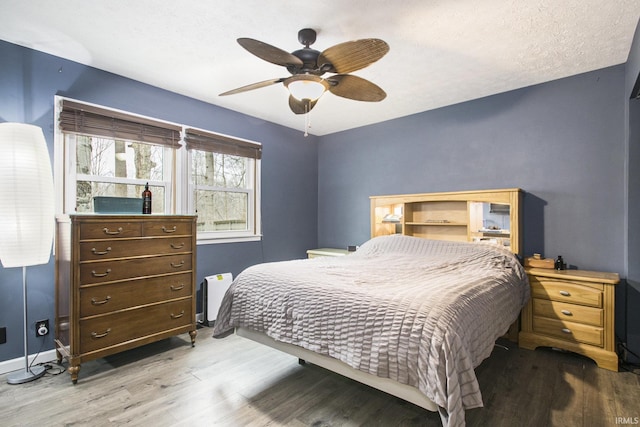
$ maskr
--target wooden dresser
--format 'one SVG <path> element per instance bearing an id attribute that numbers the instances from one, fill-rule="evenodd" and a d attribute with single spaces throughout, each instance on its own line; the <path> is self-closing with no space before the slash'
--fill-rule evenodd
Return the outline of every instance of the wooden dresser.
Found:
<path id="1" fill-rule="evenodd" d="M 192 347 L 195 343 L 196 331 L 195 281 L 196 243 L 196 216 L 155 215 L 72 215 L 58 217 L 57 222 L 56 245 L 56 293 L 55 343 L 59 363 L 67 357 L 72 381 L 76 384 L 81 363 L 184 333 L 189 333 Z"/>
<path id="2" fill-rule="evenodd" d="M 614 371 L 618 371 L 618 359 L 615 349 L 614 310 L 615 286 L 619 281 L 619 274 L 577 270 L 557 270 L 537 268 L 531 268 L 527 270 L 531 288 L 531 299 L 522 312 L 521 320 L 522 324 L 519 336 L 519 346 L 528 349 L 534 349 L 539 346 L 555 347 L 581 354 L 595 360 L 599 367 Z"/>

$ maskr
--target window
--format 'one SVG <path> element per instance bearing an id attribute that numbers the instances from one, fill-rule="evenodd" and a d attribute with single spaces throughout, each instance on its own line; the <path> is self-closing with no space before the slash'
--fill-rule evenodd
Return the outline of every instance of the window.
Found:
<path id="1" fill-rule="evenodd" d="M 198 214 L 197 228 L 199 237 L 205 239 L 226 238 L 236 236 L 256 236 L 260 234 L 259 223 L 256 218 L 259 207 L 256 195 L 259 191 L 258 181 L 259 173 L 259 160 L 261 156 L 261 145 L 252 142 L 234 139 L 218 134 L 187 127 L 185 134 L 189 155 L 190 185 L 190 209 Z"/>
<path id="2" fill-rule="evenodd" d="M 259 195 L 261 145 L 256 143 L 96 106 L 56 97 L 56 112 L 59 119 L 59 128 L 55 135 L 55 166 L 58 213 L 85 213 L 100 212 L 104 197 L 124 197 L 123 202 L 137 203 L 147 182 L 153 194 L 152 213 L 198 214 L 198 243 L 256 240 L 260 239 Z"/>
<path id="3" fill-rule="evenodd" d="M 152 205 L 152 213 L 166 213 L 170 204 L 171 186 L 171 149 L 159 145 L 142 143 L 134 141 L 68 133 L 64 135 L 66 148 L 70 151 L 75 151 L 75 156 L 71 159 L 71 165 L 75 172 L 75 178 L 69 180 L 69 193 L 76 197 L 68 197 L 67 212 L 87 213 L 100 211 L 97 207 L 101 197 L 114 197 L 139 198 L 147 182 L 153 194 Z"/>

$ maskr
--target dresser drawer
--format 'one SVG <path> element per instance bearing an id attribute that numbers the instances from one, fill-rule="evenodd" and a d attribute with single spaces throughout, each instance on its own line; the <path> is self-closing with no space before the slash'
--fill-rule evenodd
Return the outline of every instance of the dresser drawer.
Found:
<path id="1" fill-rule="evenodd" d="M 191 249 L 191 238 L 185 236 L 168 238 L 120 240 L 107 240 L 87 241 L 80 243 L 80 261 L 95 260 L 129 257 L 154 254 L 167 254 L 183 252 L 189 252 Z"/>
<path id="2" fill-rule="evenodd" d="M 532 298 L 548 299 L 549 300 L 584 305 L 601 308 L 603 307 L 603 286 L 595 284 L 588 286 L 587 285 L 573 282 L 542 278 L 530 278 L 531 292 Z"/>
<path id="3" fill-rule="evenodd" d="M 149 257 L 95 262 L 85 262 L 80 264 L 80 286 L 90 284 L 100 283 L 149 276 L 156 276 L 171 273 L 186 272 L 192 269 L 192 254 L 181 254 L 179 255 L 153 256 Z"/>
<path id="4" fill-rule="evenodd" d="M 598 326 L 604 326 L 604 310 L 599 308 L 584 306 L 573 304 L 552 301 L 538 298 L 533 298 L 533 316 L 544 317 Z"/>
<path id="5" fill-rule="evenodd" d="M 192 231 L 192 222 L 182 221 L 175 221 L 168 220 L 164 221 L 153 221 L 145 222 L 143 228 L 143 236 L 152 236 L 191 235 Z"/>
<path id="6" fill-rule="evenodd" d="M 83 222 L 79 225 L 80 233 L 80 240 L 92 239 L 119 238 L 142 237 L 142 223 L 138 221 L 101 221 L 99 222 Z"/>
<path id="7" fill-rule="evenodd" d="M 192 321 L 192 299 L 188 298 L 183 300 L 165 303 L 143 308 L 123 311 L 101 316 L 80 320 L 80 352 L 84 353 L 102 349 L 111 346 L 128 341 L 177 328 L 190 325 Z"/>
<path id="8" fill-rule="evenodd" d="M 140 279 L 123 282 L 84 287 L 80 288 L 80 314 L 81 318 L 149 304 L 177 298 L 192 296 L 192 272 L 173 274 L 159 277 Z"/>
<path id="9" fill-rule="evenodd" d="M 558 338 L 566 341 L 583 343 L 593 345 L 600 347 L 604 346 L 604 333 L 603 328 L 568 321 L 564 321 L 534 316 L 533 319 L 533 332 Z"/>

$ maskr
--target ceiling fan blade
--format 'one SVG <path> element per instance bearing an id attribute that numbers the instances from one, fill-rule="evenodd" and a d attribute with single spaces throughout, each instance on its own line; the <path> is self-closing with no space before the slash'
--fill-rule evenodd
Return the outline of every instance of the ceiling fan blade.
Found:
<path id="1" fill-rule="evenodd" d="M 382 101 L 386 96 L 385 91 L 373 83 L 365 79 L 356 76 L 345 74 L 340 74 L 326 78 L 330 85 L 328 90 L 335 95 L 342 97 L 359 101 L 376 102 Z"/>
<path id="2" fill-rule="evenodd" d="M 266 61 L 277 65 L 286 66 L 302 66 L 304 62 L 292 54 L 281 49 L 260 41 L 248 38 L 240 38 L 236 40 L 241 46 L 254 55 Z"/>
<path id="3" fill-rule="evenodd" d="M 219 94 L 219 96 L 223 96 L 235 94 L 252 90 L 264 87 L 283 82 L 285 78 L 280 78 L 278 79 L 273 79 L 255 83 L 237 88 L 223 93 Z"/>
<path id="4" fill-rule="evenodd" d="M 311 111 L 316 104 L 318 100 L 309 100 L 307 99 L 303 100 L 299 100 L 294 97 L 290 95 L 289 98 L 289 105 L 292 111 L 296 114 L 305 114 Z"/>
<path id="5" fill-rule="evenodd" d="M 389 45 L 381 39 L 369 38 L 371 39 L 363 39 L 341 43 L 324 50 L 319 56 L 317 61 L 319 68 L 326 64 L 332 64 L 333 68 L 327 71 L 343 74 L 350 73 L 363 68 L 375 62 L 384 56 L 389 50 Z"/>

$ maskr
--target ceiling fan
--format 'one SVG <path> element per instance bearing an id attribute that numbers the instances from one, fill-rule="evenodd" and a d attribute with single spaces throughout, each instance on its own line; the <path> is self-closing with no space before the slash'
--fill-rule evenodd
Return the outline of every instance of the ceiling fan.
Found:
<path id="1" fill-rule="evenodd" d="M 372 38 L 362 39 L 340 43 L 320 52 L 310 47 L 316 40 L 316 30 L 306 28 L 298 31 L 298 41 L 305 47 L 290 53 L 261 41 L 248 38 L 237 38 L 238 43 L 249 52 L 268 62 L 286 67 L 291 76 L 263 81 L 240 87 L 220 94 L 220 96 L 230 95 L 281 83 L 290 91 L 289 105 L 294 114 L 304 114 L 310 112 L 324 92 L 328 91 L 338 96 L 359 101 L 378 102 L 386 98 L 386 93 L 380 87 L 365 79 L 349 74 L 370 65 L 384 56 L 389 50 L 388 44 L 383 40 Z M 333 73 L 330 76 L 323 78 L 324 73 Z"/>

